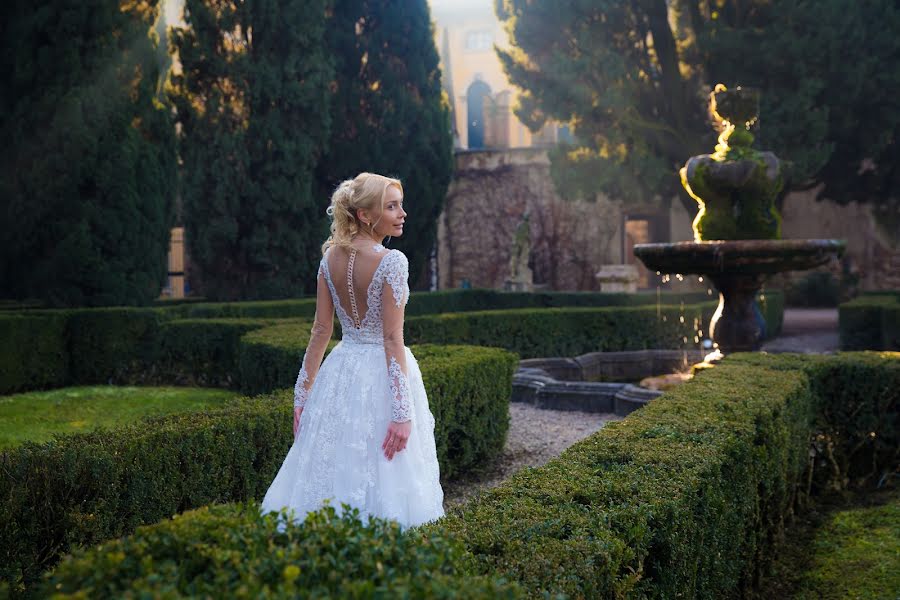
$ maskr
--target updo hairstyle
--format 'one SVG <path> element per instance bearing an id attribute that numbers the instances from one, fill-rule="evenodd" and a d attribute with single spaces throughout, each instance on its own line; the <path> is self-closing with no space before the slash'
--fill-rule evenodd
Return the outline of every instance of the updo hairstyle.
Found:
<path id="1" fill-rule="evenodd" d="M 403 194 L 403 188 L 399 180 L 372 173 L 362 172 L 354 178 L 342 181 L 332 195 L 331 203 L 325 212 L 331 217 L 330 236 L 322 246 L 323 255 L 330 246 L 349 247 L 354 236 L 361 231 L 371 231 L 380 219 L 383 209 L 384 197 L 389 186 L 396 186 Z M 363 224 L 357 217 L 358 209 L 366 209 L 374 214 L 377 208 L 378 219 L 370 227 Z"/>

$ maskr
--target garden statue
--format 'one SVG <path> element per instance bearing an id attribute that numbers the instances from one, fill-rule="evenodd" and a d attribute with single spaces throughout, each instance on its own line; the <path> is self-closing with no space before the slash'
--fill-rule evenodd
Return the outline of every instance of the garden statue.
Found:
<path id="1" fill-rule="evenodd" d="M 509 262 L 509 276 L 505 283 L 505 291 L 533 291 L 533 278 L 531 269 L 528 265 L 530 254 L 530 214 L 526 211 L 523 215 L 522 220 L 514 233 Z"/>

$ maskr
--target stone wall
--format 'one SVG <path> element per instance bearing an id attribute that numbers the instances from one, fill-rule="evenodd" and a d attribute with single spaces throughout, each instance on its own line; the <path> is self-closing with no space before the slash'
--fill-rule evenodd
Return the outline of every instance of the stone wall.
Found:
<path id="1" fill-rule="evenodd" d="M 594 276 L 601 264 L 621 262 L 621 210 L 618 204 L 601 197 L 595 202 L 567 202 L 557 197 L 549 172 L 549 160 L 545 150 L 527 148 L 498 151 L 463 151 L 456 154 L 456 169 L 439 223 L 438 246 L 439 288 L 459 288 L 466 279 L 472 287 L 502 288 L 509 273 L 509 262 L 514 233 L 526 210 L 530 215 L 531 247 L 531 266 L 535 283 L 539 288 L 592 290 L 598 288 Z"/>
<path id="2" fill-rule="evenodd" d="M 814 191 L 790 194 L 785 199 L 782 210 L 783 220 L 783 238 L 834 238 L 847 240 L 847 250 L 845 256 L 846 266 L 858 275 L 860 290 L 900 289 L 900 232 L 893 232 L 893 236 L 877 228 L 869 206 L 852 203 L 844 206 L 828 201 L 816 201 Z M 841 265 L 825 267 L 836 275 L 840 275 Z M 789 277 L 795 278 L 803 274 L 793 273 Z"/>

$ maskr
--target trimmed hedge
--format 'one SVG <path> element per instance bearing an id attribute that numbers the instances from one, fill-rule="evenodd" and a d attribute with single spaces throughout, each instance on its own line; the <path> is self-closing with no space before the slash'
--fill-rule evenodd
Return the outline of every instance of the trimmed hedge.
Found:
<path id="1" fill-rule="evenodd" d="M 8 332 L 11 343 L 4 346 L 0 368 L 0 394 L 79 384 L 105 383 L 239 385 L 234 379 L 240 356 L 240 334 L 277 322 L 287 316 L 298 315 L 311 318 L 314 312 L 313 299 L 215 304 L 187 303 L 155 308 L 114 308 L 0 313 L 0 331 Z M 680 347 L 693 344 L 693 319 L 699 317 L 700 329 L 705 329 L 715 308 L 715 302 L 683 305 L 688 327 L 672 327 L 672 322 L 657 324 L 656 294 L 511 293 L 481 290 L 417 293 L 408 310 L 410 321 L 428 311 L 465 310 L 481 306 L 629 304 L 642 304 L 640 319 L 633 312 L 635 307 L 606 307 L 608 311 L 623 310 L 624 314 L 605 313 L 605 324 L 593 328 L 605 338 L 588 339 L 577 323 L 579 309 L 554 308 L 548 319 L 578 333 L 579 343 L 568 344 L 575 354 L 606 349 L 658 347 Z M 517 351 L 542 352 L 541 347 L 556 356 L 570 351 L 543 343 L 511 339 L 505 325 L 516 320 L 508 311 L 483 311 L 479 313 L 461 313 L 455 325 L 442 324 L 440 319 L 453 315 L 433 315 L 431 325 L 426 318 L 411 330 L 407 325 L 408 338 L 420 343 L 484 343 Z M 769 292 L 761 304 L 771 337 L 780 330 L 784 296 Z M 468 320 L 486 326 L 495 336 L 468 336 L 465 331 L 474 331 Z M 668 319 L 682 316 L 682 309 L 666 305 L 658 308 Z M 660 298 L 692 300 L 709 296 L 694 294 L 662 294 Z M 531 341 L 546 328 L 514 335 Z M 542 308 L 533 308 L 530 321 L 539 320 Z M 306 343 L 309 333 L 304 331 L 298 341 Z M 493 324 L 486 318 L 492 314 L 498 318 Z M 35 345 L 23 343 L 31 339 L 38 341 Z M 240 318 L 222 319 L 221 314 Z M 662 337 L 652 337 L 658 328 Z M 566 310 L 577 311 L 563 316 Z"/>
<path id="2" fill-rule="evenodd" d="M 839 314 L 841 349 L 846 350 L 900 350 L 900 292 L 884 292 L 877 294 L 867 294 L 839 306 Z"/>
<path id="3" fill-rule="evenodd" d="M 784 355 L 779 361 L 764 355 L 742 354 L 735 357 L 732 362 L 775 370 L 802 371 L 809 377 L 815 405 L 815 418 L 813 424 L 813 448 L 818 465 L 812 482 L 819 489 L 841 490 L 849 487 L 860 488 L 876 484 L 896 467 L 900 458 L 900 353 L 845 353 L 836 357 L 811 355 Z"/>
<path id="4" fill-rule="evenodd" d="M 153 374 L 151 381 L 169 382 L 181 385 L 196 385 L 241 389 L 241 360 L 244 336 L 251 332 L 280 323 L 292 328 L 306 331 L 303 346 L 308 340 L 309 324 L 295 320 L 257 319 L 180 319 L 167 322 L 161 326 L 158 347 L 149 364 L 145 366 L 144 372 Z M 130 383 L 138 380 L 145 384 L 138 373 L 133 373 L 127 378 Z M 278 386 L 265 388 L 266 392 L 274 390 Z M 279 387 L 294 387 L 292 383 Z"/>
<path id="5" fill-rule="evenodd" d="M 506 292 L 488 289 L 472 289 L 468 290 L 450 290 L 431 292 L 413 292 L 406 310 L 408 316 L 443 313 L 524 308 L 628 306 L 656 304 L 660 299 L 663 304 L 696 303 L 708 300 L 709 296 L 705 292 L 687 293 L 662 292 L 658 295 L 654 292 L 645 292 L 633 294 L 620 293 L 612 294 L 589 292 Z M 302 298 L 289 300 L 218 303 L 196 303 L 165 307 L 168 313 L 179 318 L 231 318 L 288 317 L 313 318 L 315 311 L 315 298 Z"/>
<path id="6" fill-rule="evenodd" d="M 0 393 L 8 393 L 33 390 L 64 385 L 70 379 L 69 366 L 69 354 L 66 347 L 66 315 L 62 313 L 44 315 L 26 315 L 20 314 L 0 316 Z"/>
<path id="7" fill-rule="evenodd" d="M 401 532 L 395 522 L 376 519 L 361 521 L 357 511 L 338 514 L 332 506 L 308 515 L 302 527 L 289 522 L 280 528 L 278 514 L 260 515 L 257 503 L 205 507 L 149 527 L 141 527 L 131 536 L 76 553 L 45 578 L 37 592 L 38 597 L 98 599 L 132 597 L 285 598 L 518 598 L 522 595 L 515 585 L 485 577 L 469 577 L 465 575 L 462 545 L 439 535 Z"/>
<path id="8" fill-rule="evenodd" d="M 878 405 L 896 408 L 900 354 L 879 356 L 855 355 L 784 364 L 782 357 L 757 355 L 746 361 L 740 354 L 700 374 L 621 422 L 610 424 L 540 469 L 523 469 L 500 487 L 456 510 L 441 522 L 425 527 L 425 533 L 445 532 L 463 539 L 479 573 L 499 575 L 520 583 L 534 597 L 566 594 L 572 597 L 734 597 L 749 594 L 774 550 L 785 519 L 805 492 L 809 442 L 814 438 L 817 409 L 826 410 L 841 398 L 862 410 L 877 398 L 834 386 L 853 386 L 860 368 L 877 377 L 890 398 L 877 400 Z M 896 436 L 883 427 L 874 430 L 896 449 Z M 895 454 L 880 470 L 897 467 Z M 816 396 L 829 388 L 834 401 Z M 840 419 L 829 417 L 828 422 L 840 427 Z M 826 374 L 844 373 L 838 380 Z"/>
<path id="9" fill-rule="evenodd" d="M 134 528 L 208 503 L 261 498 L 276 474 L 291 444 L 292 390 L 282 390 L 271 395 L 239 399 L 219 410 L 151 418 L 119 428 L 61 437 L 44 444 L 27 443 L 0 453 L 0 578 L 17 586 L 28 584 L 73 546 L 89 545 L 132 532 Z M 451 476 L 493 456 L 502 449 L 508 427 L 508 403 L 516 357 L 498 348 L 416 348 L 436 422 L 437 451 L 443 477 Z"/>
<path id="10" fill-rule="evenodd" d="M 893 395 L 877 402 L 896 411 L 900 354 L 883 353 L 809 358 L 789 355 L 735 355 L 617 423 L 612 423 L 541 468 L 522 470 L 500 487 L 453 511 L 445 518 L 406 533 L 434 541 L 416 557 L 416 564 L 441 564 L 441 539 L 461 539 L 467 553 L 457 564 L 452 556 L 442 562 L 463 565 L 454 573 L 501 577 L 517 583 L 532 597 L 664 597 L 719 598 L 751 595 L 783 532 L 784 520 L 805 494 L 809 441 L 817 439 L 816 414 L 840 402 L 854 402 L 863 413 L 878 389 Z M 229 595 L 232 577 L 256 582 L 257 562 L 253 551 L 245 568 L 241 550 L 227 566 L 176 572 L 178 559 L 191 563 L 191 555 L 210 556 L 217 546 L 243 542 L 244 516 L 197 542 L 198 528 L 187 527 L 175 534 L 176 523 L 191 523 L 192 515 L 142 531 L 142 535 L 83 554 L 60 566 L 57 582 L 71 590 L 109 580 L 116 590 L 141 588 L 155 580 L 196 581 L 201 572 L 219 576 L 206 590 L 212 596 Z M 326 548 L 336 556 L 362 556 L 356 549 L 371 540 L 373 552 L 388 552 L 401 542 L 385 534 L 361 532 L 357 527 Z M 863 372 L 878 379 L 881 386 L 858 392 L 855 379 Z M 415 572 L 409 585 L 429 585 L 430 571 Z M 874 438 L 895 436 L 878 424 Z M 319 536 L 323 526 L 317 521 L 306 535 Z M 143 561 L 129 559 L 125 547 L 143 555 Z M 161 556 L 162 570 L 154 570 L 155 556 Z M 318 571 L 313 568 L 311 586 L 318 582 Z M 897 455 L 882 458 L 896 466 Z M 355 574 L 357 560 L 348 561 Z M 839 417 L 828 421 L 840 427 Z"/>
<path id="11" fill-rule="evenodd" d="M 694 346 L 695 325 L 704 323 L 704 309 L 709 312 L 715 309 L 710 305 L 693 305 L 683 307 L 663 306 L 548 309 L 526 309 L 443 314 L 431 316 L 411 317 L 406 320 L 405 337 L 411 343 L 427 343 L 450 344 L 467 343 L 502 347 L 517 353 L 523 358 L 559 356 L 574 356 L 588 352 L 690 347 Z"/>

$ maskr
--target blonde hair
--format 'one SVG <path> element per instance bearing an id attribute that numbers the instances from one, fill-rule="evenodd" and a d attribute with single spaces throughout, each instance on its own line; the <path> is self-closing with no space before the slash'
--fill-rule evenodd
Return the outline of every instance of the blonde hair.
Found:
<path id="1" fill-rule="evenodd" d="M 363 224 L 357 216 L 357 210 L 362 209 L 373 211 L 377 206 L 380 215 L 372 227 L 380 220 L 385 195 L 389 187 L 396 186 L 403 193 L 402 185 L 399 180 L 372 173 L 362 172 L 354 178 L 342 181 L 332 195 L 331 203 L 325 212 L 331 217 L 330 236 L 322 246 L 323 255 L 331 246 L 349 247 L 354 236 L 363 230 Z"/>

